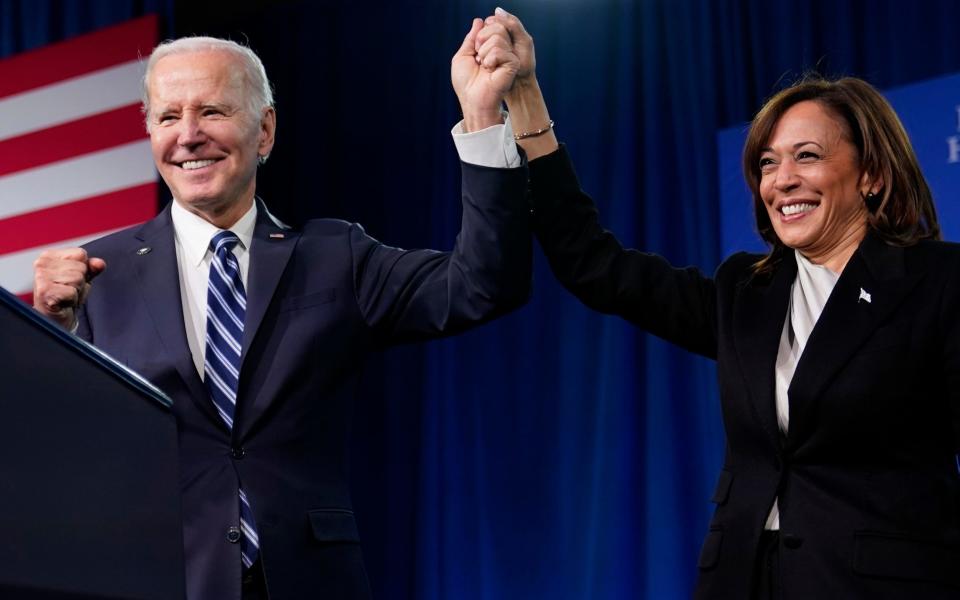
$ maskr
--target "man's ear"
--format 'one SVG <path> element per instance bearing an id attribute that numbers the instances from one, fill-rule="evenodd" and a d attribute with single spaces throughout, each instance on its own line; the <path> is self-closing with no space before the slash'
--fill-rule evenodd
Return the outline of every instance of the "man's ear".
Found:
<path id="1" fill-rule="evenodd" d="M 265 157 L 271 153 L 275 140 L 276 122 L 276 115 L 274 107 L 268 107 L 264 108 L 259 127 L 258 144 L 258 156 Z"/>

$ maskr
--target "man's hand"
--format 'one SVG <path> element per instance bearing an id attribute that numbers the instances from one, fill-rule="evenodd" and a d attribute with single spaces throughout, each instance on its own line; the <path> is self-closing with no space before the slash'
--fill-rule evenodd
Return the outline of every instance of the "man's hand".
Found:
<path id="1" fill-rule="evenodd" d="M 505 95 L 511 88 L 518 71 L 519 61 L 505 28 L 499 25 L 487 32 L 482 43 L 477 38 L 485 26 L 481 19 L 474 19 L 471 29 L 466 36 L 462 45 L 453 58 L 451 66 L 451 79 L 463 110 L 465 128 L 469 133 L 503 122 L 499 111 Z"/>
<path id="2" fill-rule="evenodd" d="M 34 309 L 55 321 L 67 330 L 73 329 L 77 322 L 76 311 L 85 300 L 90 288 L 90 281 L 106 268 L 106 262 L 99 258 L 89 258 L 85 250 L 81 248 L 45 250 L 34 263 Z"/>

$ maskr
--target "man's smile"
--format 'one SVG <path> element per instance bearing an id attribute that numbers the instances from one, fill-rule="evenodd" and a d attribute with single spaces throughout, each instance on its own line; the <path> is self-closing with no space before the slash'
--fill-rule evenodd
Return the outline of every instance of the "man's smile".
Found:
<path id="1" fill-rule="evenodd" d="M 195 170 L 203 168 L 211 165 L 218 161 L 214 159 L 205 159 L 201 160 L 193 160 L 185 161 L 181 163 L 173 163 L 185 170 Z"/>

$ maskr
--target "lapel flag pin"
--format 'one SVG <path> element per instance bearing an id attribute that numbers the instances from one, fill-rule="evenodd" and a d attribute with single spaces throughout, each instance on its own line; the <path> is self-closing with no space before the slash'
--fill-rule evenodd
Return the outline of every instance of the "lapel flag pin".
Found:
<path id="1" fill-rule="evenodd" d="M 862 288 L 860 288 L 860 292 L 858 302 L 863 301 L 867 303 L 871 303 L 872 299 L 871 298 L 871 294 L 867 292 Z"/>
<path id="2" fill-rule="evenodd" d="M 285 234 L 281 233 L 273 233 L 269 234 L 269 237 L 275 239 L 283 239 L 285 238 Z"/>
<path id="3" fill-rule="evenodd" d="M 143 247 L 139 248 L 136 252 L 136 254 L 142 256 L 147 254 L 151 252 L 152 248 L 148 246 L 147 247 Z"/>

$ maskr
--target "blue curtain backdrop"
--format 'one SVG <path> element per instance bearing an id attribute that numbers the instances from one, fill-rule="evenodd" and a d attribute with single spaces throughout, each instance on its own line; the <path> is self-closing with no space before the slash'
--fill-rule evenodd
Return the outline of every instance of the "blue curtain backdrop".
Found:
<path id="1" fill-rule="evenodd" d="M 355 421 L 354 490 L 366 557 L 376 596 L 381 599 L 480 600 L 509 598 L 596 599 L 667 599 L 688 597 L 696 572 L 696 557 L 711 509 L 708 500 L 722 456 L 723 438 L 712 364 L 680 352 L 616 319 L 591 313 L 561 290 L 538 255 L 534 296 L 526 308 L 482 329 L 450 340 L 391 350 L 372 359 Z M 503 6 L 522 18 L 537 42 L 538 70 L 561 139 L 569 145 L 584 186 L 597 200 L 604 222 L 625 242 L 710 271 L 720 262 L 715 130 L 747 121 L 765 97 L 806 69 L 863 76 L 882 89 L 960 70 L 960 2 L 822 1 L 791 3 L 720 0 L 505 0 Z M 396 246 L 450 248 L 458 228 L 458 163 L 447 131 L 460 115 L 449 82 L 449 59 L 474 17 L 489 14 L 495 5 L 471 1 L 315 2 L 78 1 L 0 0 L 0 57 L 149 12 L 159 12 L 165 36 L 208 33 L 246 41 L 260 53 L 276 86 L 279 121 L 277 149 L 260 176 L 260 192 L 282 218 L 295 222 L 314 216 L 334 216 L 361 222 L 377 237 Z"/>

